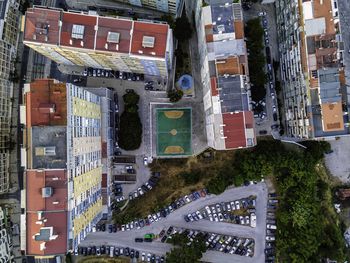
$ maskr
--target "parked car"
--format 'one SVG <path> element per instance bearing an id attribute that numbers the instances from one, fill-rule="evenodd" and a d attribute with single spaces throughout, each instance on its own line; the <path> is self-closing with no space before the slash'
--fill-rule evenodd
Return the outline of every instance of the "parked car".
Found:
<path id="1" fill-rule="evenodd" d="M 266 16 L 266 12 L 262 11 L 263 12 L 259 12 L 258 15 L 259 16 Z"/>

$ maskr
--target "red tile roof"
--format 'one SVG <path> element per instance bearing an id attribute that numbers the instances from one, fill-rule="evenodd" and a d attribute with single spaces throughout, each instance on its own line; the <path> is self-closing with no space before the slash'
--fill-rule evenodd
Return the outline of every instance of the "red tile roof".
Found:
<path id="1" fill-rule="evenodd" d="M 98 17 L 98 28 L 96 42 L 96 50 L 109 51 L 116 52 L 129 53 L 131 34 L 132 24 L 133 22 L 128 20 L 114 19 L 116 18 Z M 119 39 L 119 43 L 117 44 L 113 43 L 109 43 L 107 41 L 108 32 L 114 32 L 120 34 Z M 105 44 L 108 43 L 108 44 L 107 50 Z"/>
<path id="2" fill-rule="evenodd" d="M 26 253 L 28 255 L 46 255 L 65 254 L 67 250 L 67 185 L 66 170 L 45 170 L 41 171 L 35 170 L 26 170 L 26 210 L 27 208 L 26 221 L 27 244 Z M 46 241 L 46 250 L 40 250 L 40 245 L 44 241 L 36 241 L 33 237 L 34 235 L 39 233 L 41 227 L 53 227 L 53 234 L 59 236 L 54 240 Z M 53 192 L 52 196 L 44 198 L 42 196 L 42 187 L 52 187 Z M 42 213 L 41 219 L 38 217 L 40 210 Z"/>
<path id="3" fill-rule="evenodd" d="M 210 78 L 211 90 L 211 95 L 213 96 L 217 96 L 218 94 L 217 84 L 217 80 L 216 77 L 212 77 Z"/>
<path id="4" fill-rule="evenodd" d="M 39 79 L 41 80 L 36 80 L 30 84 L 30 92 L 26 93 L 26 117 L 27 127 L 45 125 L 55 126 L 58 125 L 67 125 L 67 113 L 66 90 L 66 84 L 62 83 L 56 83 L 51 79 Z M 51 113 L 49 109 L 53 107 L 54 105 L 55 111 Z"/>
<path id="5" fill-rule="evenodd" d="M 167 44 L 168 30 L 169 28 L 167 24 L 156 24 L 143 22 L 139 22 L 135 21 L 134 24 L 132 40 L 130 53 L 137 55 L 145 55 L 159 57 L 164 57 L 165 55 Z M 143 36 L 155 37 L 154 48 L 146 47 L 142 47 Z M 138 52 L 141 51 L 142 53 Z"/>
<path id="6" fill-rule="evenodd" d="M 24 40 L 28 41 L 48 43 L 48 44 L 59 45 L 59 23 L 61 12 L 57 10 L 49 9 L 28 8 L 26 13 L 25 22 Z M 47 31 L 47 38 L 45 38 L 46 34 Z"/>
<path id="7" fill-rule="evenodd" d="M 252 111 L 246 111 L 244 112 L 245 122 L 245 126 L 247 129 L 252 128 L 254 128 L 254 116 Z"/>
<path id="8" fill-rule="evenodd" d="M 67 210 L 67 178 L 65 170 L 45 170 L 41 171 L 37 170 L 26 170 L 26 179 L 27 207 L 27 211 L 44 211 Z M 53 191 L 52 196 L 44 198 L 42 196 L 42 187 L 52 187 Z"/>
<path id="9" fill-rule="evenodd" d="M 38 213 L 26 213 L 26 234 L 27 232 L 26 240 L 27 238 L 26 247 L 26 255 L 49 255 L 66 254 L 67 250 L 67 212 L 63 211 L 59 212 L 42 213 L 42 219 L 46 219 L 46 223 L 42 221 L 42 224 L 37 224 L 38 220 Z M 45 241 L 36 241 L 33 237 L 34 235 L 39 233 L 41 227 L 53 227 L 53 234 L 58 236 L 55 240 L 46 241 L 45 245 L 46 249 L 44 250 L 40 250 L 40 244 Z"/>
<path id="10" fill-rule="evenodd" d="M 245 125 L 244 122 L 244 115 L 243 111 L 238 113 L 226 113 L 222 114 L 224 127 L 223 128 L 225 139 L 225 145 L 226 149 L 232 149 L 242 147 L 246 147 Z"/>
<path id="11" fill-rule="evenodd" d="M 91 16 L 82 14 L 63 12 L 62 18 L 61 41 L 60 45 L 89 49 L 94 49 L 95 37 L 95 26 L 97 23 L 97 16 Z M 76 25 L 80 25 L 84 26 L 84 30 L 83 39 L 76 39 L 72 38 L 72 29 L 74 24 Z M 72 45 L 70 44 L 70 40 L 72 40 Z M 83 46 L 81 45 L 81 41 L 83 41 Z"/>

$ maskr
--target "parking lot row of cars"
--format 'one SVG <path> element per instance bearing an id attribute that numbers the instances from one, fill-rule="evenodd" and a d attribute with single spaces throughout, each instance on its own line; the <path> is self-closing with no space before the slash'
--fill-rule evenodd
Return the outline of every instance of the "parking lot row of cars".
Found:
<path id="1" fill-rule="evenodd" d="M 164 256 L 160 256 L 153 254 L 145 252 L 140 252 L 137 250 L 131 249 L 128 247 L 119 247 L 109 246 L 101 245 L 103 246 L 99 246 L 79 247 L 76 251 L 75 255 L 80 255 L 84 256 L 93 255 L 99 256 L 120 257 L 129 257 L 132 259 L 140 260 L 142 262 L 149 262 L 160 263 L 165 262 L 165 260 Z"/>
<path id="2" fill-rule="evenodd" d="M 266 52 L 267 61 L 268 81 L 269 79 L 268 87 L 272 102 L 272 108 L 273 120 L 277 122 L 277 108 L 276 93 L 274 85 L 273 71 L 273 67 L 271 64 L 271 60 L 270 56 L 271 56 L 270 52 Z M 262 23 L 264 31 L 264 40 L 266 48 L 266 50 L 270 50 L 269 43 L 268 26 L 268 22 L 266 16 L 266 12 L 260 12 L 258 15 L 262 17 Z M 262 118 L 264 118 L 263 115 Z"/>
<path id="3" fill-rule="evenodd" d="M 109 233 L 120 231 L 128 231 L 134 229 L 139 229 L 149 225 L 162 219 L 166 217 L 177 209 L 185 205 L 202 197 L 204 197 L 208 194 L 206 189 L 201 189 L 203 190 L 196 191 L 182 197 L 165 207 L 161 209 L 156 213 L 150 214 L 146 217 L 141 219 L 136 219 L 128 223 L 120 225 L 121 224 L 110 224 L 106 226 L 106 224 L 100 224 L 96 225 L 96 231 L 104 231 L 108 230 Z"/>
<path id="4" fill-rule="evenodd" d="M 235 200 L 228 202 L 223 202 L 209 205 L 195 212 L 185 215 L 184 218 L 186 222 L 195 221 L 202 219 L 206 219 L 211 221 L 220 222 L 237 223 L 235 224 L 247 225 L 252 227 L 256 227 L 256 216 L 255 211 L 256 201 L 256 197 L 252 195 L 252 197 Z"/>
<path id="5" fill-rule="evenodd" d="M 113 78 L 126 80 L 133 81 L 144 81 L 144 74 L 133 73 L 129 72 L 123 72 L 112 70 L 99 69 L 91 68 L 87 68 L 83 71 L 82 76 L 96 77 Z"/>
<path id="6" fill-rule="evenodd" d="M 277 228 L 276 224 L 275 213 L 278 203 L 277 194 L 275 193 L 269 193 L 268 196 L 267 213 L 266 228 L 266 236 L 265 257 L 265 262 L 268 263 L 274 263 L 275 261 L 275 236 Z"/>
<path id="7" fill-rule="evenodd" d="M 153 172 L 153 173 L 149 180 L 143 184 L 143 185 L 133 192 L 129 194 L 129 200 L 132 200 L 139 197 L 143 195 L 147 192 L 151 190 L 157 184 L 160 177 L 160 172 Z M 147 165 L 147 157 L 145 163 L 145 165 Z"/>
<path id="8" fill-rule="evenodd" d="M 185 234 L 188 238 L 191 244 L 195 238 L 199 234 L 203 235 L 205 241 L 206 247 L 210 250 L 226 253 L 252 257 L 254 256 L 254 249 L 255 243 L 253 239 L 234 236 L 228 235 L 224 235 L 220 234 L 188 229 L 180 228 L 171 226 L 167 230 L 162 230 L 159 235 L 161 242 L 165 242 L 169 239 L 171 239 L 173 235 L 177 234 Z"/>

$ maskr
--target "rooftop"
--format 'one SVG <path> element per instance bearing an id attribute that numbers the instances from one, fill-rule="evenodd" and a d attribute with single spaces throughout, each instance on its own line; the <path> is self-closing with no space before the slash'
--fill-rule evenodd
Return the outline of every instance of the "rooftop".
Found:
<path id="1" fill-rule="evenodd" d="M 94 49 L 95 35 L 95 26 L 97 23 L 97 16 L 91 16 L 82 14 L 63 12 L 62 17 L 61 40 L 60 44 L 64 46 L 70 46 L 78 48 Z"/>
<path id="2" fill-rule="evenodd" d="M 168 29 L 168 25 L 162 24 L 156 24 L 144 22 L 139 22 L 135 21 L 134 23 L 132 39 L 131 48 L 130 52 L 135 55 L 143 54 L 148 56 L 163 57 L 165 56 L 167 45 Z M 146 39 L 151 41 L 152 39 L 153 44 L 149 43 L 148 45 Z"/>
<path id="3" fill-rule="evenodd" d="M 26 170 L 26 188 L 27 200 L 26 208 L 28 212 L 42 211 L 46 211 L 67 210 L 67 175 L 65 170 Z M 46 190 L 45 196 L 43 190 Z"/>
<path id="4" fill-rule="evenodd" d="M 112 51 L 110 52 L 116 51 L 125 53 L 129 53 L 131 35 L 131 31 L 133 22 L 128 20 L 124 20 L 104 17 L 99 17 L 98 22 L 98 28 L 96 42 L 96 49 L 106 51 L 104 50 Z M 108 41 L 108 35 L 112 35 L 109 33 L 115 33 L 119 34 L 118 41 L 113 41 L 115 42 Z"/>
<path id="5" fill-rule="evenodd" d="M 244 124 L 244 115 L 243 111 L 238 113 L 226 113 L 222 114 L 224 127 L 223 125 L 223 132 L 225 139 L 225 145 L 226 149 L 232 149 L 242 147 L 246 147 L 245 125 Z"/>
<path id="6" fill-rule="evenodd" d="M 31 128 L 31 143 L 32 169 L 65 169 L 67 165 L 67 141 L 66 126 L 36 126 Z"/>
<path id="7" fill-rule="evenodd" d="M 26 93 L 26 97 L 27 127 L 35 126 L 50 125 L 50 126 L 63 125 L 63 126 L 67 124 L 67 107 L 66 88 L 66 84 L 62 83 L 54 83 L 54 80 L 40 79 L 41 80 L 36 80 L 30 84 L 30 92 Z"/>
<path id="8" fill-rule="evenodd" d="M 245 111 L 249 109 L 248 102 L 248 98 L 247 94 L 242 92 L 242 83 L 240 75 L 229 75 L 231 76 L 225 75 L 227 76 L 218 76 L 218 82 L 219 94 L 221 105 L 221 112 L 224 113 L 228 112 Z"/>
<path id="9" fill-rule="evenodd" d="M 67 212 L 63 211 L 58 211 L 54 212 L 32 212 L 34 213 L 27 212 L 26 217 L 26 234 L 27 232 L 26 253 L 28 255 L 50 255 L 65 254 L 67 251 Z"/>
<path id="10" fill-rule="evenodd" d="M 61 13 L 59 10 L 49 9 L 27 8 L 25 23 L 24 40 L 31 41 L 40 43 L 42 42 L 54 45 L 59 45 L 59 24 Z"/>
<path id="11" fill-rule="evenodd" d="M 103 17 L 95 15 L 89 15 L 86 13 L 68 12 L 58 9 L 51 9 L 40 7 L 34 7 L 29 9 L 26 13 L 24 39 L 25 41 L 41 43 L 46 43 L 59 46 L 115 52 L 143 56 L 148 56 L 164 58 L 166 52 L 168 40 L 169 26 L 164 23 L 159 23 L 135 21 L 124 18 L 119 18 Z M 154 41 L 153 45 L 145 45 L 144 37 L 151 37 Z M 36 32 L 36 28 L 39 24 L 42 28 L 40 34 Z M 59 29 L 61 23 L 61 34 Z"/>

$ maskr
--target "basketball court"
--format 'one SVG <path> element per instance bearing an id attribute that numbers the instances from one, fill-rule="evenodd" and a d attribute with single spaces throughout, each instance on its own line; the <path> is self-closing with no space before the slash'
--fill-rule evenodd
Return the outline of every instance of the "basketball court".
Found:
<path id="1" fill-rule="evenodd" d="M 191 108 L 171 108 L 157 108 L 156 111 L 157 143 L 157 156 L 169 156 L 188 155 L 192 155 L 191 140 L 192 127 L 191 118 L 192 113 Z"/>

